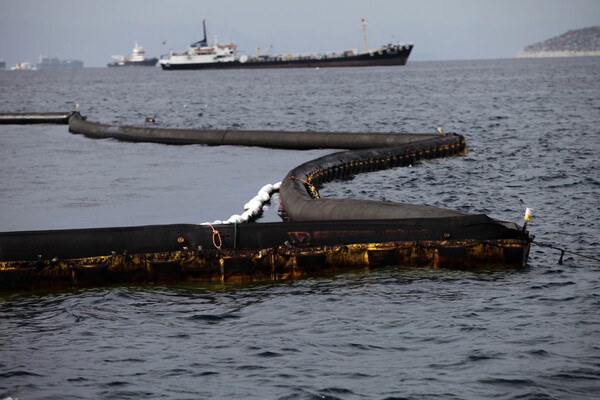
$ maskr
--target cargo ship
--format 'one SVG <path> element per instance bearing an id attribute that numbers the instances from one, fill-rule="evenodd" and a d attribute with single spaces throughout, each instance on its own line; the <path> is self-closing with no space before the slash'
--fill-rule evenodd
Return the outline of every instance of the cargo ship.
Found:
<path id="1" fill-rule="evenodd" d="M 69 59 L 64 60 L 53 57 L 48 57 L 40 56 L 39 61 L 35 67 L 39 70 L 47 70 L 70 69 L 76 69 L 84 67 L 83 61 L 79 60 Z"/>
<path id="2" fill-rule="evenodd" d="M 238 57 L 236 44 L 232 42 L 208 44 L 206 32 L 206 20 L 203 21 L 204 38 L 191 44 L 186 52 L 178 52 L 171 51 L 160 58 L 159 63 L 163 70 L 231 69 L 272 68 L 306 68 L 384 66 L 405 65 L 413 48 L 413 44 L 386 44 L 375 50 L 368 50 L 366 43 L 366 25 L 363 18 L 363 52 L 353 49 L 340 52 L 319 53 L 304 55 L 294 55 L 290 54 L 273 56 L 256 54 L 254 57 L 244 54 Z"/>
<path id="3" fill-rule="evenodd" d="M 109 67 L 136 66 L 143 66 L 154 67 L 157 63 L 159 59 L 155 57 L 151 58 L 146 58 L 146 54 L 144 50 L 136 41 L 133 48 L 132 53 L 130 57 L 122 56 L 112 56 L 116 60 L 106 65 Z"/>

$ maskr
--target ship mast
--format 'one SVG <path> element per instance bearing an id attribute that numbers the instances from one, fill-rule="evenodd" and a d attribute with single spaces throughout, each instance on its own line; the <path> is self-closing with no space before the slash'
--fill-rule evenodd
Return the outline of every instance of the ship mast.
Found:
<path id="1" fill-rule="evenodd" d="M 202 41 L 200 42 L 202 47 L 203 45 L 204 47 L 208 46 L 207 40 L 206 27 L 206 23 L 205 25 L 206 19 L 204 19 L 203 22 L 203 31 L 204 37 Z"/>
<path id="2" fill-rule="evenodd" d="M 199 47 L 197 48 L 206 47 L 208 46 L 206 31 L 206 21 L 204 18 L 203 23 L 203 32 L 204 36 L 202 40 L 195 42 L 190 45 L 190 47 L 194 48 Z"/>
<path id="3" fill-rule="evenodd" d="M 362 24 L 363 46 L 363 48 L 365 53 L 368 52 L 367 40 L 366 33 L 366 22 L 364 16 L 361 20 Z"/>

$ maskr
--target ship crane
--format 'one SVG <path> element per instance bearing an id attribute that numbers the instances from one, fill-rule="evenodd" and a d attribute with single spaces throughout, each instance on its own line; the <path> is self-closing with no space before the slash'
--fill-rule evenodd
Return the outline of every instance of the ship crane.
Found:
<path id="1" fill-rule="evenodd" d="M 361 19 L 362 27 L 363 45 L 363 49 L 366 54 L 368 51 L 367 41 L 366 30 L 366 21 L 364 17 Z"/>
<path id="2" fill-rule="evenodd" d="M 263 55 L 260 54 L 260 47 L 257 47 L 256 50 L 256 58 L 263 57 L 269 56 L 268 55 L 269 51 L 273 48 L 273 45 L 268 45 L 270 46 L 267 46 L 266 50 L 265 50 Z"/>

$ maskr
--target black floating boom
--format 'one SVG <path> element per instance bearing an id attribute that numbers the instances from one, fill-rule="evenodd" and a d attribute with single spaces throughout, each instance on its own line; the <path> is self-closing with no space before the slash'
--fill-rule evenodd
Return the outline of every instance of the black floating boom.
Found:
<path id="1" fill-rule="evenodd" d="M 278 223 L 199 225 L 157 225 L 133 227 L 0 233 L 0 291 L 42 288 L 64 288 L 119 283 L 152 283 L 168 281 L 243 282 L 283 279 L 330 271 L 390 265 L 466 268 L 517 268 L 526 265 L 531 239 L 527 231 L 515 224 L 495 220 L 485 215 L 476 215 L 429 206 L 348 199 L 321 199 L 317 188 L 328 182 L 366 172 L 411 165 L 425 159 L 463 154 L 467 151 L 464 138 L 457 134 L 253 131 L 178 129 L 107 125 L 88 121 L 77 112 L 55 113 L 0 114 L 0 124 L 49 123 L 69 124 L 70 132 L 97 138 L 113 138 L 126 141 L 173 144 L 240 145 L 291 149 L 332 148 L 348 150 L 324 156 L 296 167 L 283 178 L 279 193 L 286 221 Z"/>

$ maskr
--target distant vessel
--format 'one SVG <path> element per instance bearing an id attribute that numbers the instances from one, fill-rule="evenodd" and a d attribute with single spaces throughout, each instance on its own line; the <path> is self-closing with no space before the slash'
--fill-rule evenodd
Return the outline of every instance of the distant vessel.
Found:
<path id="1" fill-rule="evenodd" d="M 55 57 L 46 57 L 40 56 L 39 62 L 37 64 L 37 69 L 41 70 L 44 69 L 72 69 L 83 68 L 83 62 L 79 60 L 71 60 L 73 59 L 62 60 Z"/>
<path id="2" fill-rule="evenodd" d="M 36 70 L 36 66 L 33 64 L 29 62 L 21 62 L 16 64 L 14 65 L 16 66 L 11 67 L 11 70 Z"/>
<path id="3" fill-rule="evenodd" d="M 387 44 L 376 50 L 368 50 L 366 43 L 366 35 L 365 22 L 363 18 L 363 37 L 364 51 L 360 52 L 356 49 L 343 51 L 339 53 L 321 53 L 295 56 L 291 54 L 274 56 L 262 55 L 251 56 L 243 55 L 237 58 L 237 45 L 233 42 L 224 44 L 216 43 L 209 45 L 207 41 L 205 19 L 203 23 L 204 39 L 191 44 L 186 52 L 178 53 L 171 51 L 167 55 L 163 55 L 159 61 L 163 70 L 229 69 L 254 68 L 294 68 L 343 67 L 405 65 L 413 48 L 413 44 Z"/>
<path id="4" fill-rule="evenodd" d="M 2 59 L 0 59 L 0 69 L 5 69 L 6 67 L 6 62 Z"/>
<path id="5" fill-rule="evenodd" d="M 137 41 L 136 41 L 133 48 L 132 53 L 130 57 L 122 56 L 112 56 L 116 60 L 106 65 L 109 67 L 136 66 L 147 66 L 152 67 L 156 65 L 159 59 L 155 57 L 151 58 L 146 58 L 146 54 L 142 47 L 138 45 Z"/>

